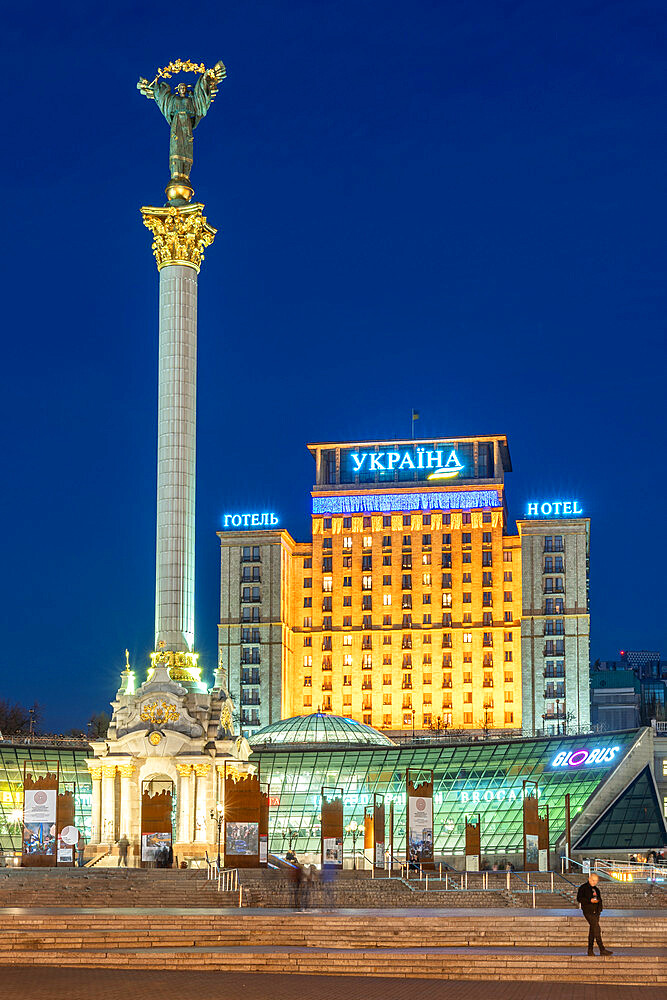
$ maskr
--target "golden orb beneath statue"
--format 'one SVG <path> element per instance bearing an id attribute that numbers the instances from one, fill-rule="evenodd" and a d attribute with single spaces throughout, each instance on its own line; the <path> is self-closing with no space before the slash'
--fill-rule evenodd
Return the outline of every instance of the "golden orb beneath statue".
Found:
<path id="1" fill-rule="evenodd" d="M 177 206 L 181 206 L 189 203 L 194 193 L 194 190 L 187 180 L 182 180 L 172 179 L 166 187 L 165 192 L 168 200 L 171 205 Z"/>

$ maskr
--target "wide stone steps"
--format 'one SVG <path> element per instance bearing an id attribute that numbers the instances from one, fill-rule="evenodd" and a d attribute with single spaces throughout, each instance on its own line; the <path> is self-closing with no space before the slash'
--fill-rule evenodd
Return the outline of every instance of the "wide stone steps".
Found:
<path id="1" fill-rule="evenodd" d="M 217 948 L 189 947 L 99 951 L 83 949 L 72 952 L 42 952 L 30 955 L 14 953 L 11 964 L 146 969 L 192 969 L 225 972 L 310 974 L 429 978 L 433 979 L 564 982 L 599 984 L 661 986 L 667 983 L 667 955 L 618 952 L 611 958 L 592 958 L 557 949 L 547 950 L 519 948 L 376 948 L 372 949 L 282 948 L 274 946 L 263 948 Z"/>

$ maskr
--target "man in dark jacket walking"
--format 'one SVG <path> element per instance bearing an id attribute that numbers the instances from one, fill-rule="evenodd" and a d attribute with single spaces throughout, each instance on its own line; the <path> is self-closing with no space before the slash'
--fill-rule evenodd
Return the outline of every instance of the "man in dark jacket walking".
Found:
<path id="1" fill-rule="evenodd" d="M 596 873 L 590 873 L 587 881 L 578 888 L 577 901 L 589 925 L 588 946 L 588 956 L 594 956 L 593 945 L 596 940 L 601 956 L 613 955 L 613 952 L 605 948 L 602 941 L 599 920 L 603 907 L 601 895 L 598 885 L 599 877 Z"/>

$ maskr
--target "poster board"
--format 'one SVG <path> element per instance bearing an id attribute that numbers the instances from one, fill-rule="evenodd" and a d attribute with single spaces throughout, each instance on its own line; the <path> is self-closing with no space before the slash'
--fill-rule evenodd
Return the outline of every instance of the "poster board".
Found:
<path id="1" fill-rule="evenodd" d="M 481 817 L 479 813 L 475 816 L 469 817 L 465 815 L 465 871 L 479 871 L 481 864 Z"/>
<path id="2" fill-rule="evenodd" d="M 173 789 L 163 789 L 152 794 L 150 788 L 144 787 L 142 791 L 141 832 L 141 865 L 156 864 L 162 851 L 168 852 L 172 845 L 172 811 Z"/>
<path id="3" fill-rule="evenodd" d="M 343 800 L 341 788 L 321 787 L 321 866 L 343 869 Z"/>
<path id="4" fill-rule="evenodd" d="M 407 807 L 406 862 L 427 869 L 434 869 L 433 801 L 433 770 L 411 772 L 409 768 L 406 772 L 406 791 Z M 416 781 L 411 780 L 413 772 L 417 777 Z"/>
<path id="5" fill-rule="evenodd" d="M 385 813 L 384 796 L 378 793 L 374 793 L 373 810 L 373 850 L 374 868 L 377 870 L 384 870 L 385 864 Z"/>
<path id="6" fill-rule="evenodd" d="M 23 808 L 22 867 L 54 867 L 57 863 L 57 820 L 59 775 L 51 773 L 35 779 L 24 771 Z"/>
<path id="7" fill-rule="evenodd" d="M 259 765 L 250 765 L 246 762 L 238 761 L 224 761 L 224 866 L 257 869 L 260 865 L 260 822 L 266 822 L 267 848 L 268 861 L 268 795 L 262 792 L 260 786 Z"/>

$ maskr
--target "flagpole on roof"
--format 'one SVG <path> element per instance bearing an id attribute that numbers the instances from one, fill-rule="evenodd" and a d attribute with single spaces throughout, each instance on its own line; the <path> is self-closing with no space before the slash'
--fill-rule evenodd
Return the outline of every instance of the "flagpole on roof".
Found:
<path id="1" fill-rule="evenodd" d="M 411 439 L 415 439 L 415 431 L 414 424 L 417 419 L 419 419 L 419 412 L 412 408 L 411 409 Z"/>

